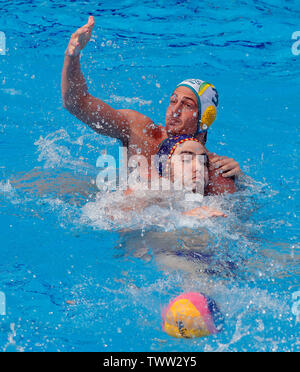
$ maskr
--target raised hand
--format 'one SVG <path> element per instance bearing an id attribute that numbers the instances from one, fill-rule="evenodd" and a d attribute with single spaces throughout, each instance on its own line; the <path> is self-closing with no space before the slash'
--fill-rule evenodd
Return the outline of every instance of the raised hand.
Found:
<path id="1" fill-rule="evenodd" d="M 87 24 L 80 28 L 72 35 L 68 46 L 66 52 L 67 56 L 74 57 L 79 55 L 82 49 L 86 46 L 89 41 L 90 40 L 92 31 L 95 24 L 94 17 L 90 16 Z"/>

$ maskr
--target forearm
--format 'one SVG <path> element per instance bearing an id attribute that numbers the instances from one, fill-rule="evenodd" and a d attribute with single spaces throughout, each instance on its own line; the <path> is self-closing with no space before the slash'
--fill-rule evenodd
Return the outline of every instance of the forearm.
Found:
<path id="1" fill-rule="evenodd" d="M 88 90 L 86 82 L 84 77 L 81 71 L 80 56 L 72 57 L 65 55 L 64 66 L 63 66 L 61 86 L 62 96 L 63 102 L 63 106 L 69 110 L 69 111 L 74 113 L 79 110 L 80 106 L 81 99 L 88 94 Z"/>
<path id="2" fill-rule="evenodd" d="M 89 126 L 99 134 L 106 135 L 119 139 L 125 143 L 127 143 L 130 130 L 130 123 L 136 122 L 135 113 L 130 115 L 114 109 L 101 100 L 89 94 L 86 81 L 81 71 L 80 58 L 80 53 L 85 47 L 90 40 L 92 31 L 94 26 L 94 17 L 90 16 L 87 24 L 77 30 L 71 37 L 66 51 L 61 81 L 61 89 L 63 105 L 72 115 Z"/>

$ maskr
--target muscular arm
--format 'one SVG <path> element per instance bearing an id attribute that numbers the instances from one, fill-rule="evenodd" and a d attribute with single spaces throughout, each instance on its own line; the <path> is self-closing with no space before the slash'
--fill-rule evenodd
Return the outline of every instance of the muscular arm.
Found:
<path id="1" fill-rule="evenodd" d="M 114 109 L 99 99 L 89 94 L 86 82 L 80 67 L 80 60 L 79 56 L 73 57 L 66 55 L 62 75 L 62 92 L 63 106 L 71 113 L 98 133 L 104 135 L 120 139 L 122 142 L 126 142 L 129 134 L 129 126 L 132 114 L 131 116 L 129 112 L 123 112 Z"/>
<path id="2" fill-rule="evenodd" d="M 145 118 L 142 114 L 132 110 L 116 110 L 101 100 L 89 94 L 87 84 L 81 70 L 80 59 L 80 52 L 90 40 L 91 33 L 94 26 L 94 18 L 90 16 L 88 24 L 77 30 L 72 36 L 65 54 L 65 59 L 62 74 L 61 89 L 62 93 L 63 105 L 67 110 L 98 133 L 107 136 L 119 139 L 125 144 L 128 140 L 132 126 L 137 123 L 143 125 L 144 122 L 149 122 L 149 118 Z"/>

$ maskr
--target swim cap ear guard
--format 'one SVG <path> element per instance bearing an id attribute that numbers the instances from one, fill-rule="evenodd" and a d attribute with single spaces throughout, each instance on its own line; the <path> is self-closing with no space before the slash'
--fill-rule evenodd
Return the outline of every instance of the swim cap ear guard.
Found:
<path id="1" fill-rule="evenodd" d="M 216 118 L 217 114 L 218 100 L 218 93 L 216 89 L 213 85 L 199 79 L 187 79 L 176 86 L 184 86 L 190 88 L 196 96 L 198 103 L 198 125 L 196 134 L 202 133 L 206 131 L 212 124 Z"/>

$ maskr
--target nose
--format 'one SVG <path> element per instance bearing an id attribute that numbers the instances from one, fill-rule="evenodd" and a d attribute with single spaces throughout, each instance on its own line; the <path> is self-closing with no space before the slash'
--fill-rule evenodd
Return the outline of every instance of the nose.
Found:
<path id="1" fill-rule="evenodd" d="M 173 116 L 177 117 L 181 115 L 181 104 L 182 103 L 178 102 L 172 107 L 172 116 Z"/>
<path id="2" fill-rule="evenodd" d="M 195 156 L 193 160 L 193 165 L 192 172 L 193 170 L 193 175 L 203 175 L 204 173 L 204 168 L 205 166 L 203 156 Z"/>

